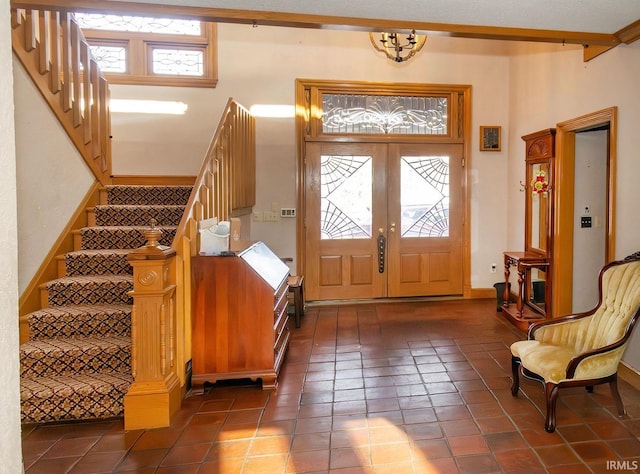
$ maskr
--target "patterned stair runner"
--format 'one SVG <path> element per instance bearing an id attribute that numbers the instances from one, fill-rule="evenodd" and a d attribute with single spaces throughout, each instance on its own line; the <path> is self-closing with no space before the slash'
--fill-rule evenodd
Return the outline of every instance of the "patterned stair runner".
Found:
<path id="1" fill-rule="evenodd" d="M 160 244 L 170 245 L 191 192 L 191 186 L 107 186 L 105 203 L 93 207 L 96 225 L 78 231 L 77 250 L 64 254 L 64 276 L 41 285 L 41 291 L 45 293 L 47 307 L 21 317 L 21 323 L 28 328 L 29 338 L 20 348 L 22 421 L 26 423 L 107 418 L 123 415 L 123 399 L 131 383 L 131 298 L 128 294 L 133 288 L 131 267 L 126 256 L 133 249 L 143 246 L 145 241 L 142 231 L 149 227 L 152 217 L 163 232 Z"/>

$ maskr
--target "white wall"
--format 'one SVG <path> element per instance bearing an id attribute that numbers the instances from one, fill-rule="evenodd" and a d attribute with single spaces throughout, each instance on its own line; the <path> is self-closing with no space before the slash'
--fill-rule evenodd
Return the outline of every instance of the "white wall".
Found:
<path id="1" fill-rule="evenodd" d="M 637 178 L 640 174 L 640 162 L 637 151 L 640 147 L 640 135 L 637 130 L 640 123 L 640 41 L 629 45 L 621 45 L 587 63 L 583 63 L 581 49 L 551 50 L 550 46 L 531 44 L 518 45 L 518 54 L 510 60 L 511 93 L 510 104 L 511 141 L 515 142 L 519 136 L 545 128 L 554 127 L 557 123 L 617 105 L 618 111 L 616 230 L 616 258 L 622 258 L 640 249 L 640 223 L 637 206 Z M 519 159 L 509 166 L 509 195 L 510 205 L 508 215 L 509 228 L 508 243 L 515 247 L 522 242 L 524 205 L 516 184 L 524 177 L 524 161 Z M 636 330 L 623 360 L 635 369 L 640 371 L 640 330 Z M 523 149 L 514 148 L 513 156 L 523 156 Z"/>
<path id="2" fill-rule="evenodd" d="M 607 142 L 608 132 L 603 130 L 575 134 L 575 152 L 576 156 L 575 171 L 573 267 L 573 313 L 587 311 L 598 303 L 598 275 L 606 260 L 606 240 L 607 230 L 606 223 L 607 201 Z M 581 219 L 584 215 L 592 219 L 592 227 L 581 228 Z M 588 215 L 585 207 L 589 208 Z"/>
<path id="3" fill-rule="evenodd" d="M 293 104 L 295 78 L 431 83 L 472 85 L 472 155 L 470 159 L 472 262 L 471 284 L 475 288 L 489 288 L 502 278 L 500 273 L 490 274 L 490 264 L 496 262 L 501 269 L 502 252 L 506 247 L 506 189 L 509 135 L 507 135 L 509 91 L 507 44 L 498 42 L 430 37 L 420 54 L 404 64 L 396 64 L 373 50 L 368 33 L 267 27 L 221 24 L 219 28 L 219 81 L 217 89 L 154 88 L 137 86 L 112 86 L 112 98 L 179 98 L 190 105 L 184 118 L 161 118 L 142 124 L 149 117 L 114 114 L 112 127 L 114 158 L 114 174 L 137 174 L 141 169 L 144 174 L 195 174 L 227 99 L 232 97 L 247 107 L 255 103 Z M 273 202 L 280 207 L 296 207 L 295 166 L 295 131 L 293 119 L 257 119 L 257 162 L 258 174 L 256 211 L 271 210 Z M 280 256 L 295 257 L 295 219 L 282 219 L 277 222 L 251 222 L 251 239 L 264 241 Z M 503 125 L 503 152 L 479 152 L 479 125 Z"/>
<path id="4" fill-rule="evenodd" d="M 15 126 L 18 188 L 18 246 L 20 271 L 18 276 L 19 290 L 21 294 L 31 280 L 46 256 L 95 180 L 90 170 L 53 114 L 19 61 L 14 59 Z"/>
<path id="5" fill-rule="evenodd" d="M 12 58 L 10 28 L 10 16 L 6 13 L 0 20 L 0 68 L 3 78 L 0 82 L 0 147 L 0 214 L 2 221 L 0 228 L 0 293 L 0 357 L 3 361 L 0 376 L 0 443 L 2 449 L 0 471 L 8 473 L 23 473 L 21 443 L 19 373 L 18 284 L 16 169 L 16 161 L 14 127 L 14 108 L 12 71 Z M 0 11 L 8 12 L 10 7 L 9 0 L 0 0 Z"/>

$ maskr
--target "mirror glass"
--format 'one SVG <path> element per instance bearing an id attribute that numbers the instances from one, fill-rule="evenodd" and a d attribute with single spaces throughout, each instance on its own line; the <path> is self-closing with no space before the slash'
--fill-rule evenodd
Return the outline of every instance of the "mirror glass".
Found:
<path id="1" fill-rule="evenodd" d="M 540 269 L 535 268 L 531 268 L 526 276 L 527 286 L 526 290 L 527 290 L 526 300 L 529 306 L 541 313 L 545 315 L 545 296 L 546 272 Z"/>
<path id="2" fill-rule="evenodd" d="M 532 163 L 530 167 L 528 175 L 529 185 L 527 189 L 528 215 L 530 220 L 528 228 L 529 234 L 527 239 L 530 249 L 545 251 L 547 250 L 547 235 L 548 223 L 549 195 L 548 182 L 549 184 L 548 163 Z"/>

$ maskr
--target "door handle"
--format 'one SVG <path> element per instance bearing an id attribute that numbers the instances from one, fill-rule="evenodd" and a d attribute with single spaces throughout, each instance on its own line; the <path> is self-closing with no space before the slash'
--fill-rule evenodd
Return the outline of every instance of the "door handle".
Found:
<path id="1" fill-rule="evenodd" d="M 386 243 L 386 239 L 382 233 L 380 233 L 377 239 L 378 266 L 378 273 L 384 273 L 385 269 L 385 259 Z"/>

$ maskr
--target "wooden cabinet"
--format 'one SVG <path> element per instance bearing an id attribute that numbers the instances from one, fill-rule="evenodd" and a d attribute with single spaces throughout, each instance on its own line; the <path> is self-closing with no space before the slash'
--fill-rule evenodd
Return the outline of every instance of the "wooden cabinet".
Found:
<path id="1" fill-rule="evenodd" d="M 525 194 L 525 251 L 504 252 L 505 280 L 505 296 L 503 309 L 516 325 L 526 328 L 530 322 L 547 318 L 551 313 L 551 274 L 552 268 L 551 255 L 553 228 L 553 194 L 554 188 L 553 175 L 555 151 L 555 129 L 546 129 L 522 137 L 526 147 L 525 163 L 526 167 L 526 181 L 523 185 Z M 516 302 L 515 306 L 510 304 L 506 298 L 509 286 L 510 267 L 516 267 L 518 276 Z"/>
<path id="2" fill-rule="evenodd" d="M 232 256 L 197 256 L 192 258 L 192 384 L 196 390 L 206 382 L 214 383 L 219 380 L 246 378 L 262 380 L 263 389 L 276 388 L 278 374 L 284 359 L 290 337 L 287 312 L 288 294 L 287 280 L 289 269 L 264 243 L 258 242 L 239 254 Z"/>

